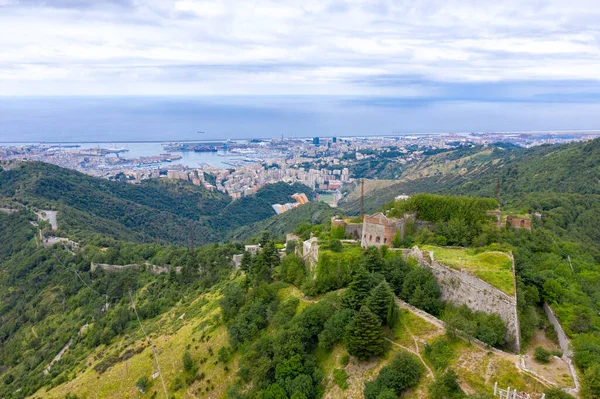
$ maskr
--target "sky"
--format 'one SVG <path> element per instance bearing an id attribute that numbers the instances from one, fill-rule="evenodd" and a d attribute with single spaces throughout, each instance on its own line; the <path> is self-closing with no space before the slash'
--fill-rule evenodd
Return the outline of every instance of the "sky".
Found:
<path id="1" fill-rule="evenodd" d="M 599 103 L 600 97 L 600 9 L 596 0 L 504 0 L 499 1 L 467 0 L 350 0 L 285 0 L 0 0 L 0 96 L 103 96 L 303 95 L 369 96 L 432 100 L 501 101 Z"/>

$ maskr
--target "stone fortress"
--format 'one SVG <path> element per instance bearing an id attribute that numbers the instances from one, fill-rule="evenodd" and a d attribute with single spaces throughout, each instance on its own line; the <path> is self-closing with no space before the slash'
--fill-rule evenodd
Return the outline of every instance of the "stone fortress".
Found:
<path id="1" fill-rule="evenodd" d="M 509 295 L 497 288 L 466 271 L 453 268 L 436 261 L 434 251 L 421 250 L 416 246 L 411 249 L 401 249 L 404 258 L 413 258 L 419 266 L 429 269 L 437 280 L 441 291 L 441 299 L 457 305 L 465 305 L 474 310 L 498 315 L 505 322 L 507 330 L 505 338 L 510 348 L 516 352 L 520 352 L 520 330 L 517 312 L 516 289 L 514 295 Z M 372 215 L 364 215 L 362 223 L 355 223 L 339 218 L 334 217 L 331 221 L 332 228 L 343 226 L 346 237 L 350 238 L 355 242 L 360 242 L 362 248 L 366 248 L 371 246 L 380 247 L 384 245 L 391 247 L 393 238 L 397 235 L 402 239 L 411 231 L 417 231 L 427 226 L 432 226 L 429 222 L 418 220 L 414 214 L 408 213 L 400 218 L 391 218 L 382 213 L 376 213 Z M 313 269 L 318 259 L 318 240 L 312 236 L 309 241 L 299 243 L 303 248 L 302 256 Z M 508 226 L 530 228 L 528 223 L 515 222 L 507 220 Z M 298 237 L 289 235 L 288 239 L 298 240 Z M 514 259 L 512 271 L 514 277 Z"/>

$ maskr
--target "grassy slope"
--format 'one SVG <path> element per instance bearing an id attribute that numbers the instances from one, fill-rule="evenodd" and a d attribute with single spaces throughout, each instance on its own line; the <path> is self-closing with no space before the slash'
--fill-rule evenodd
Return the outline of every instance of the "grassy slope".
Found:
<path id="1" fill-rule="evenodd" d="M 169 397 L 184 398 L 224 398 L 227 386 L 234 381 L 237 368 L 237 355 L 228 364 L 229 371 L 220 363 L 215 364 L 217 352 L 221 346 L 227 345 L 228 336 L 224 325 L 214 319 L 214 315 L 219 314 L 218 303 L 219 294 L 217 289 L 187 304 L 181 304 L 144 325 L 157 348 L 160 365 L 166 380 Z M 145 343 L 140 330 L 136 331 L 107 347 L 101 347 L 89 356 L 86 363 L 74 379 L 48 391 L 41 390 L 33 397 L 62 399 L 68 393 L 75 393 L 81 396 L 110 398 L 139 397 L 150 398 L 155 391 L 158 397 L 164 396 L 160 379 L 155 380 L 150 389 L 143 395 L 134 386 L 140 376 L 150 376 L 154 371 L 151 350 Z M 390 349 L 386 356 L 365 362 L 357 362 L 354 358 L 344 367 L 339 360 L 347 353 L 341 343 L 328 353 L 317 350 L 318 365 L 323 369 L 325 390 L 324 398 L 362 398 L 364 382 L 373 379 L 382 367 L 389 363 L 396 352 L 404 347 L 418 353 L 422 356 L 425 344 L 443 335 L 444 331 L 406 310 L 401 310 L 401 320 L 397 328 L 385 334 L 397 344 L 390 344 Z M 463 341 L 456 341 L 452 345 L 456 352 L 450 366 L 457 372 L 462 387 L 471 393 L 477 390 L 490 392 L 496 380 L 502 387 L 507 385 L 532 392 L 538 392 L 544 388 L 528 376 L 519 372 L 515 366 L 518 356 L 509 354 L 500 354 L 477 348 Z M 205 372 L 205 378 L 181 389 L 175 390 L 176 380 L 185 381 L 186 373 L 183 369 L 182 354 L 188 344 L 196 365 L 202 357 L 209 359 L 199 367 L 199 372 Z M 125 361 L 119 362 L 103 374 L 98 374 L 93 368 L 100 356 L 104 358 L 143 346 L 144 350 Z M 292 296 L 302 299 L 298 311 L 314 302 L 303 297 L 301 292 L 291 285 L 279 291 L 282 301 Z M 344 368 L 349 376 L 347 390 L 342 390 L 332 381 L 334 368 Z M 427 386 L 433 380 L 426 374 L 417 388 L 407 394 L 407 398 L 427 398 Z M 203 335 L 210 338 L 204 342 L 199 341 Z M 208 354 L 211 347 L 214 355 Z M 183 320 L 178 318 L 185 313 Z"/>
<path id="2" fill-rule="evenodd" d="M 486 251 L 482 252 L 475 249 L 438 247 L 425 244 L 422 248 L 433 252 L 435 260 L 457 270 L 465 270 L 509 295 L 514 295 L 514 279 L 512 271 L 512 261 L 510 257 L 507 253 L 499 251 Z"/>
<path id="3" fill-rule="evenodd" d="M 144 328 L 150 336 L 157 349 L 159 361 L 170 397 L 205 397 L 209 395 L 216 397 L 224 397 L 227 385 L 233 381 L 234 373 L 226 371 L 222 363 L 216 363 L 218 350 L 227 344 L 227 329 L 213 317 L 219 313 L 218 302 L 219 292 L 212 292 L 201 296 L 191 303 L 178 305 L 149 323 L 144 323 Z M 34 396 L 42 398 L 63 398 L 69 392 L 87 397 L 118 398 L 129 397 L 149 397 L 156 391 L 159 397 L 164 395 L 160 379 L 156 379 L 149 390 L 143 395 L 135 388 L 136 381 L 143 376 L 151 376 L 155 370 L 151 349 L 146 343 L 140 330 L 136 329 L 134 333 L 125 336 L 108 347 L 100 347 L 90 355 L 82 371 L 72 380 L 46 392 L 43 388 Z M 187 375 L 183 368 L 182 355 L 188 345 L 193 359 L 198 365 L 201 358 L 207 358 L 206 362 L 198 367 L 200 372 L 206 373 L 204 380 L 194 382 L 191 386 L 176 390 L 177 380 L 184 382 Z M 121 355 L 128 350 L 135 350 L 143 346 L 143 351 L 124 361 L 119 362 L 102 374 L 98 374 L 93 368 L 101 359 Z M 231 369 L 235 369 L 237 359 L 233 358 L 227 366 Z M 202 342 L 202 336 L 210 337 Z M 211 347 L 214 354 L 208 354 Z M 179 317 L 184 314 L 183 320 Z"/>

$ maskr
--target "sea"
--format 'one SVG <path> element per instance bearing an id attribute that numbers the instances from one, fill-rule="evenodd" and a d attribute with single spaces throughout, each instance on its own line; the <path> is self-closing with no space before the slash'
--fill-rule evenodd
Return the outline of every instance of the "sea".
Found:
<path id="1" fill-rule="evenodd" d="M 556 101 L 478 101 L 458 99 L 448 100 L 362 96 L 222 96 L 200 97 L 0 97 L 0 143 L 30 142 L 81 143 L 89 142 L 128 143 L 149 141 L 174 142 L 185 140 L 215 140 L 283 137 L 332 137 L 392 135 L 445 132 L 522 131 L 539 130 L 582 130 L 600 127 L 600 102 L 563 103 Z"/>

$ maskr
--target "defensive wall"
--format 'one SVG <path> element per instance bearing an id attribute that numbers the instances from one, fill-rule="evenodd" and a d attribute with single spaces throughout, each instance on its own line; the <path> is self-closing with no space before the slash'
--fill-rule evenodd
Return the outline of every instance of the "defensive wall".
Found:
<path id="1" fill-rule="evenodd" d="M 573 353 L 570 341 L 559 322 L 549 304 L 545 302 L 543 306 L 545 313 L 547 316 L 549 321 L 553 326 L 557 334 L 560 348 L 561 348 L 563 360 L 568 364 L 572 378 L 575 384 L 575 388 L 573 389 L 567 390 L 567 392 L 573 395 L 577 395 L 580 389 L 580 383 L 572 359 Z"/>
<path id="2" fill-rule="evenodd" d="M 171 265 L 164 266 L 160 266 L 148 264 L 139 265 L 139 264 L 118 265 L 114 265 L 97 263 L 91 262 L 91 271 L 92 273 L 99 269 L 104 271 L 111 272 L 120 272 L 129 269 L 139 271 L 143 266 L 149 273 L 157 275 L 165 273 L 169 273 L 171 270 Z M 175 271 L 178 275 L 181 271 L 181 267 L 176 267 Z"/>
<path id="3" fill-rule="evenodd" d="M 505 339 L 509 347 L 515 352 L 519 352 L 521 347 L 520 340 L 520 330 L 517 312 L 516 294 L 511 296 L 467 272 L 453 269 L 434 260 L 434 254 L 430 251 L 422 251 L 416 246 L 411 249 L 402 250 L 403 256 L 414 258 L 420 266 L 428 268 L 432 272 L 438 283 L 441 291 L 441 299 L 457 305 L 466 305 L 472 310 L 498 315 L 506 324 L 506 334 Z"/>

